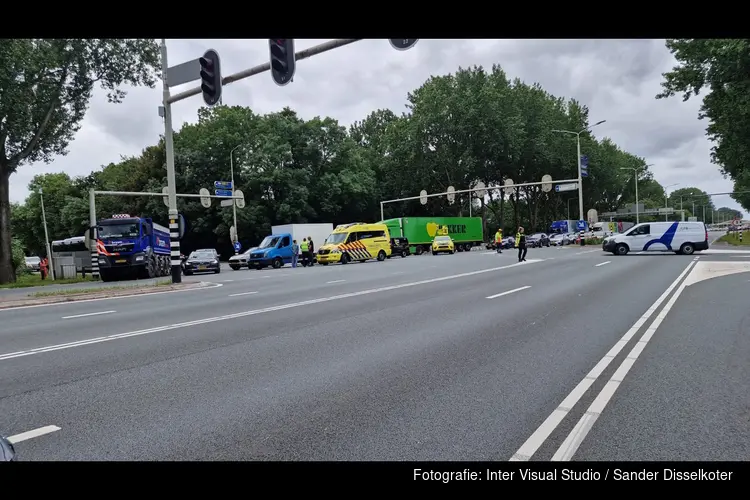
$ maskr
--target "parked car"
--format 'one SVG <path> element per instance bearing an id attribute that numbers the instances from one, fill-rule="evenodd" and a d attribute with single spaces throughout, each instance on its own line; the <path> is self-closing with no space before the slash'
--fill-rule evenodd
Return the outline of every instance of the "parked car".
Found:
<path id="1" fill-rule="evenodd" d="M 213 249 L 200 249 L 195 251 L 194 251 L 188 256 L 183 269 L 185 275 L 191 275 L 196 272 L 213 272 L 217 274 L 220 273 L 220 267 L 219 254 Z"/>
<path id="2" fill-rule="evenodd" d="M 242 268 L 248 268 L 248 264 L 249 254 L 253 251 L 258 249 L 255 247 L 251 248 L 240 254 L 234 255 L 230 257 L 228 262 L 231 269 L 234 270 L 238 270 Z"/>
<path id="3" fill-rule="evenodd" d="M 550 245 L 555 246 L 561 246 L 568 245 L 570 242 L 566 234 L 553 234 L 549 239 Z"/>
<path id="4" fill-rule="evenodd" d="M 40 270 L 41 259 L 37 256 L 30 256 L 25 258 L 25 264 L 28 269 L 34 272 L 39 272 Z"/>
<path id="5" fill-rule="evenodd" d="M 391 238 L 391 255 L 386 258 L 390 259 L 392 256 L 399 255 L 404 258 L 410 255 L 410 250 L 409 243 L 407 238 L 400 238 Z"/>
<path id="6" fill-rule="evenodd" d="M 550 243 L 548 235 L 544 233 L 533 233 L 535 234 L 528 235 L 526 239 L 527 245 L 532 248 L 535 248 L 543 246 L 549 247 Z"/>

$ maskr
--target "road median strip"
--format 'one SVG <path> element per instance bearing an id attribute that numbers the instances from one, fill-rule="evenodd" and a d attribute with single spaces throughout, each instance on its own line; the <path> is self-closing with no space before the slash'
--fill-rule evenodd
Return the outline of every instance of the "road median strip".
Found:
<path id="1" fill-rule="evenodd" d="M 12 297 L 0 298 L 0 310 L 24 307 L 90 300 L 167 292 L 203 288 L 213 284 L 205 282 L 197 282 L 173 284 L 169 281 L 165 281 L 143 285 L 132 285 L 102 287 L 79 289 L 66 289 L 32 293 L 18 298 Z"/>

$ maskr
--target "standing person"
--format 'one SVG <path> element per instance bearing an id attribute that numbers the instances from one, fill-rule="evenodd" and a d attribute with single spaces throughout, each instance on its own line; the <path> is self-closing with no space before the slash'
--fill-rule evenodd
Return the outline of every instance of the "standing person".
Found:
<path id="1" fill-rule="evenodd" d="M 518 250 L 518 261 L 522 262 L 526 261 L 527 247 L 526 238 L 523 227 L 519 227 L 515 240 L 515 245 Z"/>
<path id="2" fill-rule="evenodd" d="M 44 280 L 46 279 L 48 272 L 48 261 L 47 257 L 46 257 L 41 260 L 40 265 L 40 271 L 41 279 Z"/>
<path id="3" fill-rule="evenodd" d="M 308 250 L 309 253 L 308 258 L 309 266 L 313 267 L 314 263 L 314 254 L 315 256 L 314 248 L 314 244 L 312 239 L 310 235 L 307 238 L 309 247 Z"/>
<path id="4" fill-rule="evenodd" d="M 496 249 L 498 254 L 502 253 L 503 237 L 503 235 L 502 228 L 498 228 L 496 233 L 495 235 L 495 239 Z"/>
<path id="5" fill-rule="evenodd" d="M 297 239 L 293 240 L 292 249 L 292 268 L 296 268 L 297 266 L 298 258 L 300 249 L 299 245 L 296 240 Z"/>
<path id="6" fill-rule="evenodd" d="M 300 247 L 302 254 L 302 266 L 306 268 L 308 264 L 307 259 L 309 254 L 308 249 L 309 249 L 309 245 L 306 238 L 303 238 L 302 243 L 301 241 Z"/>

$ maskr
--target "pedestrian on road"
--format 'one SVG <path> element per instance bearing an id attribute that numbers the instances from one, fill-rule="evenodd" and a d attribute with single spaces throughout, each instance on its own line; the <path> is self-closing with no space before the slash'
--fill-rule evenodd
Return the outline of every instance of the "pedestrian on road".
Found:
<path id="1" fill-rule="evenodd" d="M 496 233 L 495 236 L 495 241 L 497 253 L 500 254 L 502 253 L 503 235 L 502 228 L 498 228 Z"/>
<path id="2" fill-rule="evenodd" d="M 309 247 L 309 245 L 307 241 L 307 238 L 303 238 L 303 239 L 300 245 L 301 250 L 302 254 L 302 265 L 303 267 L 307 267 L 308 263 Z"/>
<path id="3" fill-rule="evenodd" d="M 518 261 L 522 262 L 526 261 L 527 247 L 526 238 L 523 227 L 519 227 L 515 240 L 515 245 L 518 250 Z"/>
<path id="4" fill-rule="evenodd" d="M 298 259 L 300 248 L 300 247 L 296 239 L 294 241 L 293 239 L 292 250 L 292 268 L 296 268 L 297 266 Z"/>
<path id="5" fill-rule="evenodd" d="M 315 256 L 314 248 L 314 244 L 312 239 L 310 235 L 307 238 L 309 247 L 308 250 L 309 253 L 308 258 L 309 266 L 313 267 L 314 263 L 314 254 Z"/>

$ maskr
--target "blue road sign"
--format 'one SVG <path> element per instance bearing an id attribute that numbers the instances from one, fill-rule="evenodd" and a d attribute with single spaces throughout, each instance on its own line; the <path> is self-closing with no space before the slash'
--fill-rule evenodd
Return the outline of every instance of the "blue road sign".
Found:
<path id="1" fill-rule="evenodd" d="M 233 186 L 231 181 L 215 181 L 214 183 L 215 189 L 220 189 L 231 190 Z"/>
<path id="2" fill-rule="evenodd" d="M 586 226 L 586 222 L 583 220 L 578 220 L 577 223 L 577 228 L 580 232 L 581 231 L 585 230 Z"/>
<path id="3" fill-rule="evenodd" d="M 240 242 L 238 241 L 234 243 L 234 248 L 236 252 L 240 252 L 242 247 Z"/>
<path id="4" fill-rule="evenodd" d="M 232 192 L 231 190 L 221 189 L 216 189 L 215 192 L 216 196 L 231 197 L 232 197 Z"/>

